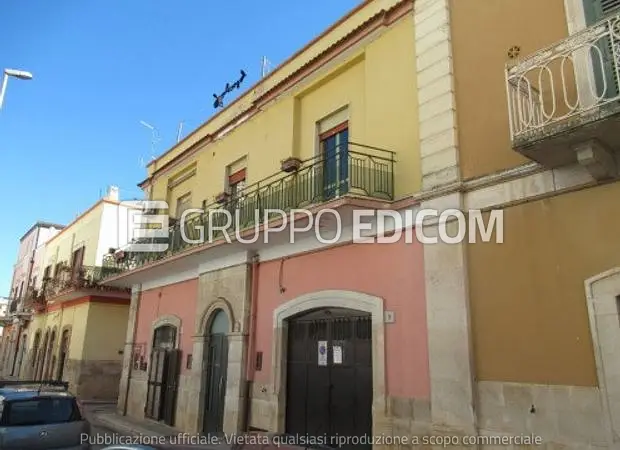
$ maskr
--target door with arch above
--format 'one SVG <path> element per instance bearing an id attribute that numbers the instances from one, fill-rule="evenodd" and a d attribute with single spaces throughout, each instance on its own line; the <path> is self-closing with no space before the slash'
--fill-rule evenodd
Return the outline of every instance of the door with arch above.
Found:
<path id="1" fill-rule="evenodd" d="M 63 380 L 64 371 L 68 358 L 69 351 L 69 347 L 70 331 L 67 329 L 63 331 L 61 339 L 60 349 L 59 364 L 57 378 L 58 382 Z"/>
<path id="2" fill-rule="evenodd" d="M 177 394 L 181 360 L 180 350 L 176 349 L 177 329 L 172 325 L 163 325 L 155 329 L 148 373 L 148 379 L 147 398 L 145 406 L 145 413 L 146 417 L 174 426 Z"/>
<path id="3" fill-rule="evenodd" d="M 228 360 L 228 341 L 229 321 L 227 315 L 223 310 L 220 309 L 214 312 L 213 317 L 210 322 L 209 332 L 205 348 L 205 390 L 203 424 L 203 432 L 208 433 L 219 433 L 223 431 L 223 426 L 226 386 L 226 380 Z"/>
<path id="4" fill-rule="evenodd" d="M 368 440 L 372 434 L 372 401 L 373 397 L 372 364 L 372 323 L 370 314 L 343 308 L 324 308 L 303 313 L 288 320 L 288 336 L 285 427 L 287 435 L 324 436 L 331 440 L 326 445 L 337 447 L 336 436 L 359 437 L 358 444 L 353 440 L 340 446 L 347 449 L 372 448 Z"/>

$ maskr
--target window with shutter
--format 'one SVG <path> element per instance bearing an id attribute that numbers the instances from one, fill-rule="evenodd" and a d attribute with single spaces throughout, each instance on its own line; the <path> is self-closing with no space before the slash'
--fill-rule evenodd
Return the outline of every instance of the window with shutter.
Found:
<path id="1" fill-rule="evenodd" d="M 614 44 L 616 47 L 616 51 L 620 58 L 620 41 L 616 40 L 612 40 L 609 36 L 605 36 L 597 41 L 597 47 L 600 51 L 600 56 L 598 51 L 593 48 L 592 52 L 593 66 L 597 83 L 597 87 L 598 95 L 607 98 L 617 97 L 620 93 L 620 81 L 617 74 L 616 67 L 620 62 L 614 64 Z M 584 0 L 587 24 L 592 25 L 612 16 L 620 15 L 620 0 Z M 620 36 L 620 21 L 614 21 L 611 26 L 615 29 L 609 31 Z M 600 58 L 601 54 L 603 58 L 603 67 L 601 67 Z"/>

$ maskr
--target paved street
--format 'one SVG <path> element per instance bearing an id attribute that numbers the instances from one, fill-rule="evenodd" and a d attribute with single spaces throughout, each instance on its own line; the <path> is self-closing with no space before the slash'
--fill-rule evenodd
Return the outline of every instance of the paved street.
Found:
<path id="1" fill-rule="evenodd" d="M 90 421 L 92 426 L 91 433 L 91 443 L 100 442 L 101 444 L 96 443 L 92 446 L 92 450 L 100 450 L 110 445 L 121 443 L 122 438 L 126 438 L 126 435 L 121 435 L 101 425 L 95 418 L 95 414 L 100 413 L 114 412 L 116 405 L 114 404 L 85 404 L 85 414 Z"/>

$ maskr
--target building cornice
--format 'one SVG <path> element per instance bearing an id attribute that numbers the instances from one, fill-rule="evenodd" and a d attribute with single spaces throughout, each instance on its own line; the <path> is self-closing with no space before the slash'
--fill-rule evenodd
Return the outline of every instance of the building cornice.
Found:
<path id="1" fill-rule="evenodd" d="M 402 0 L 390 8 L 382 10 L 365 21 L 341 38 L 313 57 L 306 63 L 279 81 L 272 87 L 260 94 L 251 102 L 250 106 L 237 114 L 216 130 L 207 134 L 154 171 L 149 177 L 139 183 L 138 187 L 146 189 L 155 179 L 189 158 L 210 143 L 215 141 L 223 132 L 235 127 L 260 112 L 262 107 L 293 86 L 297 84 L 369 35 L 381 28 L 389 26 L 396 22 L 413 10 L 413 2 L 409 0 Z M 341 19 L 282 64 L 269 75 L 248 89 L 226 108 L 214 116 L 177 144 L 147 166 L 151 166 L 181 146 L 189 139 L 197 134 L 216 119 L 243 100 L 247 100 L 248 95 L 266 82 L 273 75 L 284 68 L 326 35 L 366 6 L 368 2 L 364 2 Z"/>

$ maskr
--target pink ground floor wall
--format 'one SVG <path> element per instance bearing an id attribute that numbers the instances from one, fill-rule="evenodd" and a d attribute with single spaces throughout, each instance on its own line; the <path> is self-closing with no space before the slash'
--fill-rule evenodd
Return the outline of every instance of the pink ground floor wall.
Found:
<path id="1" fill-rule="evenodd" d="M 145 345 L 145 349 L 150 349 L 153 337 L 153 324 L 157 321 L 173 315 L 180 320 L 180 326 L 177 331 L 179 333 L 178 342 L 183 355 L 191 354 L 193 344 L 192 337 L 194 333 L 196 310 L 196 302 L 198 294 L 198 278 L 153 289 L 142 292 L 137 318 L 137 330 L 135 343 Z M 181 365 L 182 374 L 188 370 L 185 365 Z"/>
<path id="2" fill-rule="evenodd" d="M 253 426 L 273 431 L 282 427 L 278 422 L 282 410 L 275 411 L 283 395 L 274 379 L 274 361 L 279 367 L 285 360 L 275 362 L 272 354 L 274 346 L 274 316 L 278 308 L 301 297 L 327 291 L 347 292 L 347 307 L 353 308 L 357 297 L 368 306 L 368 297 L 381 299 L 384 311 L 394 312 L 394 321 L 380 326 L 384 346 L 380 348 L 381 338 L 373 340 L 373 352 L 382 355 L 372 362 L 381 375 L 377 377 L 379 385 L 372 384 L 377 399 L 385 398 L 395 408 L 418 401 L 427 410 L 430 399 L 430 389 L 423 256 L 423 250 L 420 243 L 407 243 L 403 241 L 392 244 L 350 244 L 259 263 L 255 275 L 255 320 L 253 330 L 248 325 L 232 326 L 241 323 L 251 324 L 250 279 L 251 264 L 231 267 L 203 274 L 198 278 L 144 291 L 140 294 L 140 302 L 136 317 L 136 344 L 144 344 L 144 356 L 148 362 L 155 326 L 168 323 L 178 326 L 178 347 L 182 355 L 176 407 L 176 426 L 183 430 L 195 432 L 201 430 L 206 385 L 202 364 L 206 349 L 204 337 L 198 338 L 198 328 L 206 330 L 205 319 L 221 308 L 233 319 L 230 324 L 226 398 L 224 416 L 224 430 L 231 432 L 238 431 L 242 425 L 247 393 L 244 389 L 247 371 L 252 377 L 252 403 L 250 420 Z M 147 392 L 147 371 L 141 369 L 132 373 L 131 391 L 128 395 L 130 415 L 143 416 Z M 248 351 L 250 364 L 255 364 L 257 352 L 262 352 L 262 367 L 255 371 L 246 367 L 245 357 Z M 381 323 L 381 313 L 374 308 L 372 324 Z M 269 396 L 269 384 L 279 400 Z M 191 353 L 194 363 L 186 364 Z M 334 301 L 334 307 L 341 306 Z"/>
<path id="3" fill-rule="evenodd" d="M 420 243 L 407 243 L 403 241 L 392 244 L 353 244 L 275 261 L 259 264 L 255 352 L 263 352 L 263 368 L 254 375 L 254 382 L 268 384 L 271 380 L 272 345 L 274 322 L 274 310 L 279 306 L 304 294 L 325 290 L 342 290 L 358 292 L 382 298 L 385 310 L 394 312 L 395 322 L 385 325 L 386 383 L 386 394 L 394 397 L 428 399 L 430 394 L 423 256 L 423 251 Z"/>

